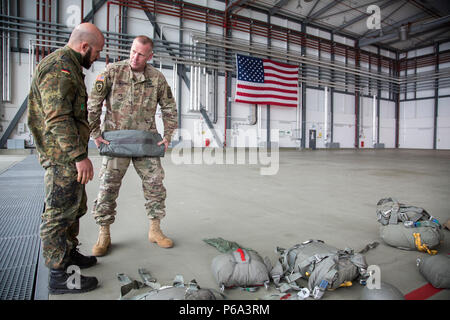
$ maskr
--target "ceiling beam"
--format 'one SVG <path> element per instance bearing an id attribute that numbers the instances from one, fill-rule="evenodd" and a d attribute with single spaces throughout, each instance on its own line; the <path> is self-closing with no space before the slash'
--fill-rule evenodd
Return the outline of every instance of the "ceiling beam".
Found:
<path id="1" fill-rule="evenodd" d="M 92 20 L 95 14 L 106 2 L 106 0 L 101 0 L 95 3 L 94 4 L 92 10 L 86 14 L 87 15 L 83 18 L 83 22 L 88 22 Z"/>
<path id="2" fill-rule="evenodd" d="M 390 33 L 388 32 L 394 29 L 395 29 L 404 24 L 410 24 L 420 20 L 422 18 L 429 16 L 426 12 L 421 12 L 413 16 L 411 16 L 397 22 L 382 29 L 373 31 L 369 31 L 358 39 L 359 40 L 371 38 L 375 36 Z"/>
<path id="3" fill-rule="evenodd" d="M 347 22 L 336 28 L 335 31 L 339 31 L 346 28 L 351 25 L 362 20 L 371 15 L 371 13 L 363 13 L 362 15 L 358 16 Z M 397 2 L 397 1 L 388 0 L 378 7 L 380 7 L 380 9 L 383 9 Z"/>
<path id="4" fill-rule="evenodd" d="M 449 1 L 435 0 L 418 0 L 420 3 L 431 10 L 432 10 L 440 16 L 446 15 L 450 14 L 450 3 Z"/>
<path id="5" fill-rule="evenodd" d="M 319 2 L 319 0 L 316 0 L 315 4 L 314 5 L 310 11 L 309 12 L 306 18 L 308 19 L 309 18 L 311 14 L 314 10 Z"/>
<path id="6" fill-rule="evenodd" d="M 330 2 L 330 3 L 319 10 L 313 14 L 306 18 L 305 22 L 307 23 L 319 17 L 335 6 L 343 1 L 344 0 L 337 0 Z"/>
<path id="7" fill-rule="evenodd" d="M 251 0 L 231 0 L 226 6 L 225 11 L 229 13 L 236 9 L 240 6 L 242 6 L 249 2 Z"/>
<path id="8" fill-rule="evenodd" d="M 269 15 L 273 15 L 277 13 L 289 0 L 279 0 L 269 11 Z"/>
<path id="9" fill-rule="evenodd" d="M 450 23 L 450 15 L 440 18 L 434 20 L 429 22 L 418 25 L 414 25 L 409 28 L 408 33 L 409 36 L 426 31 L 436 29 L 442 25 Z M 394 39 L 399 37 L 398 32 L 394 32 L 375 38 L 364 38 L 358 41 L 360 47 L 366 46 L 374 43 L 386 41 Z"/>

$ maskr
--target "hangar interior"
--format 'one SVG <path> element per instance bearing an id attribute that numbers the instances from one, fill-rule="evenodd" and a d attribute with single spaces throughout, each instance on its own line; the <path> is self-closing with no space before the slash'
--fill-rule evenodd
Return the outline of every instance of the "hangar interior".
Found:
<path id="1" fill-rule="evenodd" d="M 275 247 L 288 248 L 309 239 L 320 239 L 335 247 L 359 249 L 376 240 L 381 245 L 366 253 L 368 264 L 380 266 L 383 280 L 395 286 L 405 295 L 423 287 L 427 282 L 417 270 L 416 259 L 426 253 L 402 250 L 386 245 L 380 238 L 376 213 L 377 203 L 382 198 L 393 197 L 404 203 L 421 207 L 441 222 L 449 220 L 450 167 L 450 3 L 434 0 L 225 0 L 156 1 L 150 0 L 1 0 L 0 14 L 2 87 L 0 113 L 0 249 L 0 296 L 1 300 L 60 299 L 117 299 L 120 294 L 119 272 L 138 280 L 137 268 L 146 267 L 160 283 L 169 284 L 178 273 L 187 281 L 195 278 L 201 287 L 217 288 L 211 269 L 211 260 L 220 252 L 205 243 L 202 239 L 219 237 L 236 242 L 276 261 Z M 154 40 L 154 56 L 150 63 L 163 73 L 171 87 L 178 107 L 178 128 L 164 159 L 167 215 L 162 224 L 165 232 L 175 240 L 175 248 L 161 249 L 147 241 L 148 226 L 140 180 L 133 168 L 129 168 L 120 191 L 117 220 L 112 226 L 112 250 L 93 267 L 82 272 L 99 278 L 99 288 L 91 292 L 75 295 L 49 295 L 46 288 L 48 275 L 40 257 L 39 226 L 43 205 L 43 171 L 38 162 L 33 137 L 27 125 L 27 98 L 33 73 L 37 65 L 45 56 L 66 44 L 73 28 L 81 22 L 93 22 L 105 34 L 105 46 L 99 58 L 85 74 L 86 88 L 90 91 L 98 74 L 110 63 L 127 59 L 132 41 L 138 35 L 147 35 Z M 299 66 L 296 107 L 236 102 L 237 54 Z M 98 174 L 103 160 L 91 141 L 89 155 L 94 165 L 95 178 L 87 186 L 89 210 L 80 221 L 80 252 L 88 255 L 97 238 L 98 227 L 89 212 L 98 191 Z M 236 289 L 224 290 L 229 299 L 263 299 L 278 290 L 273 285 L 251 292 Z M 359 299 L 363 288 L 356 282 L 351 286 L 324 294 L 324 299 Z M 443 229 L 444 239 L 437 249 L 440 255 L 449 253 L 448 230 Z M 450 294 L 447 290 L 438 290 L 426 299 L 449 300 Z M 156 113 L 157 130 L 163 131 L 161 112 Z"/>

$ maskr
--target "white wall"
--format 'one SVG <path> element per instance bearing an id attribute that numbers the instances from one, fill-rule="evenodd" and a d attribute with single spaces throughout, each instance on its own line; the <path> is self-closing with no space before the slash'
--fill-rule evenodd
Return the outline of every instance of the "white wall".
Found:
<path id="1" fill-rule="evenodd" d="M 384 144 L 386 148 L 395 148 L 395 104 L 393 101 L 389 101 L 381 100 L 380 105 L 380 125 L 379 142 Z"/>
<path id="2" fill-rule="evenodd" d="M 440 98 L 438 102 L 438 109 L 437 130 L 437 149 L 450 149 L 450 97 L 445 98 Z"/>
<path id="3" fill-rule="evenodd" d="M 354 95 L 338 93 L 334 93 L 334 113 L 333 142 L 338 142 L 341 148 L 354 148 L 355 126 L 355 99 Z"/>
<path id="4" fill-rule="evenodd" d="M 425 100 L 416 100 L 401 102 L 400 105 L 400 112 L 399 147 L 403 148 L 433 149 L 433 125 L 434 103 L 434 99 L 427 99 Z"/>
<path id="5" fill-rule="evenodd" d="M 270 129 L 280 129 L 280 147 L 298 147 L 298 141 L 294 140 L 293 134 L 299 120 L 302 108 L 306 108 L 305 144 L 309 147 L 308 135 L 310 128 L 317 131 L 317 148 L 325 148 L 324 115 L 324 90 L 307 88 L 306 93 L 306 104 L 301 103 L 300 109 L 272 106 L 270 113 Z M 431 98 L 435 93 L 429 90 L 416 93 L 417 98 L 430 97 L 430 99 L 402 102 L 400 106 L 400 135 L 399 139 L 401 148 L 432 148 L 434 100 Z M 353 94 L 334 93 L 334 121 L 333 125 L 334 141 L 339 143 L 341 148 L 354 148 L 355 136 L 355 99 Z M 5 104 L 2 110 L 1 124 L 4 131 L 25 98 L 29 87 L 28 54 L 13 54 L 12 103 Z M 186 138 L 197 139 L 201 145 L 209 138 L 213 146 L 217 146 L 204 120 L 198 112 L 189 111 L 189 92 L 186 85 L 182 82 L 182 96 L 177 98 L 177 103 L 181 106 L 182 126 L 187 132 Z M 248 124 L 253 118 L 254 106 L 231 102 L 232 129 L 250 130 L 266 129 L 267 112 L 265 106 L 260 107 L 259 122 L 255 125 Z M 395 102 L 380 100 L 380 143 L 384 143 L 386 148 L 395 148 Z M 438 137 L 437 145 L 438 149 L 450 149 L 450 98 L 440 98 L 439 103 L 439 113 L 437 133 Z M 361 107 L 360 118 L 361 124 L 360 141 L 364 141 L 364 148 L 372 148 L 373 120 L 372 98 L 364 97 L 360 99 Z M 143 11 L 135 9 L 128 9 L 128 33 L 133 34 L 145 34 L 153 37 L 153 28 Z M 218 90 L 218 119 L 214 127 L 219 138 L 223 143 L 225 130 L 225 79 L 220 75 Z M 157 14 L 157 21 L 163 29 L 164 35 L 168 40 L 177 42 L 179 38 L 179 31 L 166 25 L 179 25 L 179 19 Z M 90 91 L 95 78 L 104 68 L 104 63 L 97 61 L 90 70 L 86 71 L 86 87 Z M 71 12 L 67 11 L 69 6 L 79 4 L 79 0 L 60 0 L 61 23 L 65 23 L 70 18 Z M 106 30 L 106 4 L 95 14 L 95 22 L 102 30 Z M 193 0 L 189 2 L 224 10 L 224 3 L 212 0 Z M 22 0 L 22 14 L 29 18 L 35 19 L 35 6 L 26 5 L 28 1 Z M 268 15 L 244 9 L 238 13 L 251 18 L 266 21 Z M 281 26 L 299 29 L 300 25 L 274 17 L 271 22 Z M 203 31 L 206 25 L 193 21 L 183 21 L 183 27 Z M 118 7 L 112 4 L 110 31 L 117 31 L 116 19 Z M 330 39 L 329 33 L 313 28 L 308 28 L 308 32 L 314 35 Z M 29 132 L 26 127 L 24 134 L 14 130 L 12 138 L 29 139 Z M 233 32 L 233 38 L 249 41 L 249 34 L 241 32 Z M 407 53 L 408 57 L 430 53 L 430 49 L 426 48 Z M 336 42 L 353 45 L 353 40 L 335 35 Z M 286 43 L 274 39 L 271 46 L 286 50 Z M 253 43 L 267 44 L 267 38 L 256 36 L 252 38 Z M 163 70 L 168 82 L 172 87 L 173 79 L 171 70 Z M 301 50 L 300 46 L 291 44 L 289 49 L 291 53 L 298 54 Z M 210 26 L 209 30 L 216 34 L 223 34 L 223 28 Z M 191 35 L 190 31 L 185 31 L 183 41 L 189 44 Z M 24 36 L 21 41 L 24 48 L 28 47 L 28 40 L 33 36 Z M 440 88 L 439 95 L 450 95 L 450 88 Z M 306 53 L 310 56 L 318 56 L 317 50 L 307 48 Z M 85 0 L 85 14 L 90 10 L 91 2 Z M 233 79 L 231 88 L 233 100 L 235 89 L 235 79 Z M 157 118 L 157 128 L 163 130 L 161 119 Z M 330 59 L 329 55 L 321 52 L 321 59 Z M 450 68 L 450 63 L 441 64 L 440 68 Z M 383 55 L 392 57 L 393 53 L 382 51 Z M 202 87 L 202 101 L 206 99 L 206 93 Z M 227 146 L 234 146 L 235 142 L 230 138 Z M 440 46 L 442 50 L 450 48 L 450 44 Z M 266 141 L 265 135 L 260 137 L 259 143 Z M 433 69 L 429 67 L 417 71 L 424 72 Z M 343 57 L 336 56 L 337 61 L 344 62 Z M 405 98 L 413 99 L 414 95 L 408 94 Z M 20 123 L 26 123 L 26 116 L 24 116 Z M 386 98 L 389 93 L 383 92 L 382 97 Z M 364 68 L 369 68 L 368 63 L 363 63 Z M 371 70 L 378 70 L 374 64 Z M 350 66 L 355 61 L 349 59 Z"/>

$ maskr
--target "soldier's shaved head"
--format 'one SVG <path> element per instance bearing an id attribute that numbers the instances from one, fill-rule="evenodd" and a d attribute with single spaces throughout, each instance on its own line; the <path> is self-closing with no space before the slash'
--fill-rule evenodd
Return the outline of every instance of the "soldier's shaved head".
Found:
<path id="1" fill-rule="evenodd" d="M 82 23 L 75 27 L 70 37 L 69 42 L 69 46 L 77 46 L 83 42 L 87 42 L 91 46 L 97 45 L 101 45 L 104 41 L 104 37 L 100 30 L 92 23 Z"/>
<path id="2" fill-rule="evenodd" d="M 92 63 L 99 58 L 101 50 L 103 49 L 104 43 L 104 37 L 100 30 L 92 23 L 82 23 L 74 28 L 70 37 L 68 44 L 69 47 L 82 55 L 83 59 L 81 65 L 87 69 L 92 65 Z"/>

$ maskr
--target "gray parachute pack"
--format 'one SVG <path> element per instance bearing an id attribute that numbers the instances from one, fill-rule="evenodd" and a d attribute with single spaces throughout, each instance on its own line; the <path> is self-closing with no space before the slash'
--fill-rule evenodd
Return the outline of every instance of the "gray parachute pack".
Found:
<path id="1" fill-rule="evenodd" d="M 217 248 L 222 254 L 218 255 L 212 260 L 211 269 L 214 277 L 221 291 L 232 288 L 244 288 L 253 291 L 257 287 L 265 286 L 267 288 L 270 281 L 270 277 L 269 273 L 272 268 L 270 260 L 267 257 L 263 259 L 256 251 L 248 248 L 244 248 L 235 242 L 230 241 L 220 238 L 213 238 L 211 239 L 204 239 L 203 241 Z"/>
<path id="2" fill-rule="evenodd" d="M 380 284 L 380 288 L 368 288 L 367 286 L 363 288 L 360 298 L 360 300 L 405 300 L 404 294 L 396 287 L 389 283 L 381 281 Z"/>
<path id="3" fill-rule="evenodd" d="M 391 246 L 406 250 L 417 250 L 431 254 L 435 254 L 437 252 L 431 249 L 436 247 L 440 244 L 444 237 L 441 226 L 438 221 L 425 210 L 419 207 L 399 203 L 398 200 L 389 197 L 381 199 L 377 204 L 376 212 L 377 216 L 377 221 L 381 224 L 380 229 L 380 235 L 384 242 Z"/>
<path id="4" fill-rule="evenodd" d="M 299 291 L 304 290 L 302 287 L 302 279 L 308 281 L 308 290 L 314 299 L 320 299 L 326 290 L 333 290 L 343 286 L 349 286 L 358 277 L 364 285 L 364 280 L 370 276 L 367 272 L 368 265 L 363 254 L 372 248 L 374 248 L 379 244 L 376 242 L 368 245 L 358 253 L 354 253 L 352 249 L 348 248 L 341 250 L 327 244 L 320 240 L 310 240 L 297 244 L 287 249 L 277 247 L 276 251 L 279 255 L 279 259 L 277 263 L 271 271 L 271 276 L 280 291 L 285 292 L 292 289 Z"/>
<path id="5" fill-rule="evenodd" d="M 437 288 L 441 288 L 450 289 L 450 257 L 447 255 L 435 255 L 431 256 L 427 256 L 421 257 L 417 259 L 417 266 L 421 274 L 433 287 Z"/>
<path id="6" fill-rule="evenodd" d="M 122 157 L 163 157 L 165 153 L 165 148 L 164 143 L 158 146 L 157 143 L 163 140 L 159 133 L 139 130 L 116 130 L 114 131 L 106 131 L 102 133 L 102 137 L 110 143 L 108 144 L 101 143 L 99 152 L 101 156 Z"/>
<path id="7" fill-rule="evenodd" d="M 176 275 L 173 281 L 172 285 L 162 286 L 150 274 L 145 268 L 139 268 L 138 271 L 142 281 L 133 280 L 124 273 L 120 273 L 117 275 L 118 279 L 122 285 L 120 289 L 121 292 L 119 300 L 219 300 L 226 299 L 225 295 L 213 289 L 207 289 L 201 288 L 194 279 L 186 284 L 182 275 Z"/>

